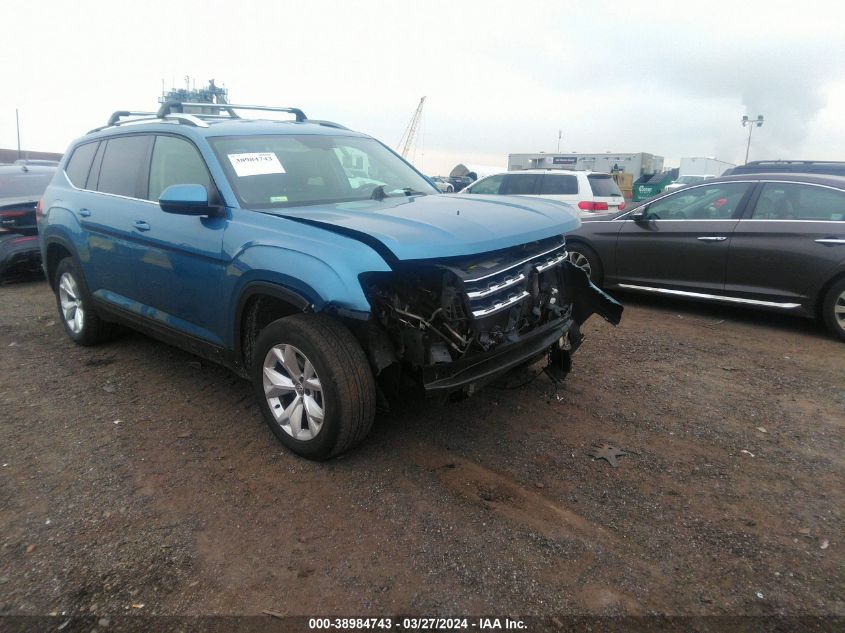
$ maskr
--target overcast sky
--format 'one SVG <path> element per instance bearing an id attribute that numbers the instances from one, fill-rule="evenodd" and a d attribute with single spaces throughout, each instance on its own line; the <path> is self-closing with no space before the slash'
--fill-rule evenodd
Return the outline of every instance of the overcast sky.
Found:
<path id="1" fill-rule="evenodd" d="M 229 89 L 232 102 L 299 106 L 312 118 L 335 120 L 396 146 L 422 95 L 427 97 L 413 163 L 430 174 L 445 174 L 458 162 L 506 166 L 508 152 L 554 152 L 562 129 L 561 152 L 649 152 L 664 156 L 668 165 L 676 165 L 682 156 L 712 156 L 731 162 L 743 162 L 747 132 L 740 125 L 741 115 L 765 115 L 766 125 L 754 131 L 750 158 L 845 159 L 845 5 L 840 2 L 656 2 L 399 2 L 178 1 L 137 3 L 0 0 L 3 50 L 0 61 L 0 147 L 15 148 L 15 108 L 19 108 L 23 149 L 63 151 L 72 139 L 105 122 L 116 109 L 154 109 L 164 84 L 182 86 L 187 74 L 199 85 L 212 77 Z"/>

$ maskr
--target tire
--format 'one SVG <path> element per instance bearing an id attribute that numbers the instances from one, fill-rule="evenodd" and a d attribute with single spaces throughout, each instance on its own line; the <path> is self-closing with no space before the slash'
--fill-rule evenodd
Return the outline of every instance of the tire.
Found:
<path id="1" fill-rule="evenodd" d="M 822 318 L 829 331 L 841 341 L 845 341 L 845 279 L 841 279 L 832 285 L 825 296 L 822 306 Z"/>
<path id="2" fill-rule="evenodd" d="M 59 262 L 55 274 L 54 285 L 59 317 L 66 332 L 73 341 L 80 345 L 89 346 L 103 342 L 113 337 L 117 329 L 116 325 L 102 320 L 97 314 L 80 269 L 76 261 L 71 257 L 67 257 Z"/>
<path id="3" fill-rule="evenodd" d="M 577 242 L 566 244 L 569 261 L 575 265 L 583 268 L 594 285 L 601 287 L 603 281 L 603 267 L 599 256 L 592 248 L 584 244 Z"/>
<path id="4" fill-rule="evenodd" d="M 364 351 L 348 329 L 325 315 L 298 314 L 274 321 L 264 328 L 257 338 L 252 365 L 252 377 L 255 394 L 265 420 L 281 442 L 294 453 L 311 460 L 323 460 L 343 453 L 359 443 L 369 432 L 373 423 L 376 405 L 375 381 Z"/>

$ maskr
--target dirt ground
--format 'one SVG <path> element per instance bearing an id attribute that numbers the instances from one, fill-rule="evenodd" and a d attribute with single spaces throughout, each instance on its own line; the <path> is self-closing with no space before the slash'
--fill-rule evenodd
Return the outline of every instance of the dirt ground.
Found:
<path id="1" fill-rule="evenodd" d="M 810 321 L 737 309 L 620 295 L 627 311 L 618 329 L 593 317 L 565 385 L 556 389 L 544 375 L 516 389 L 489 388 L 467 401 L 398 415 L 380 414 L 371 435 L 362 447 L 329 463 L 311 463 L 286 452 L 260 418 L 248 384 L 222 369 L 135 333 L 94 349 L 75 346 L 63 333 L 47 283 L 33 280 L 0 288 L 0 615 L 62 613 L 257 614 L 266 609 L 293 615 L 482 614 L 845 614 L 844 516 L 845 506 L 845 348 Z M 594 442 L 608 442 L 628 452 L 616 468 L 586 455 Z"/>

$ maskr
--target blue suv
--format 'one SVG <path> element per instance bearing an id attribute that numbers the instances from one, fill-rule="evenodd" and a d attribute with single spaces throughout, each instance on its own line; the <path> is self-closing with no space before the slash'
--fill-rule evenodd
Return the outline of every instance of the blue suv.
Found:
<path id="1" fill-rule="evenodd" d="M 78 344 L 91 345 L 108 339 L 122 323 L 229 367 L 252 382 L 264 416 L 277 437 L 292 451 L 312 459 L 325 459 L 349 449 L 369 432 L 377 405 L 410 395 L 466 395 L 513 368 L 546 357 L 550 374 L 560 380 L 570 368 L 570 355 L 581 342 L 579 325 L 594 312 L 617 324 L 623 307 L 590 283 L 585 274 L 566 260 L 564 234 L 579 227 L 578 215 L 567 204 L 523 197 L 441 195 L 433 183 L 379 141 L 330 122 L 310 120 L 296 108 L 167 102 L 155 113 L 116 111 L 106 125 L 73 142 L 37 209 L 41 256 L 66 333 Z M 241 118 L 243 111 L 285 111 L 296 119 L 285 121 Z"/>

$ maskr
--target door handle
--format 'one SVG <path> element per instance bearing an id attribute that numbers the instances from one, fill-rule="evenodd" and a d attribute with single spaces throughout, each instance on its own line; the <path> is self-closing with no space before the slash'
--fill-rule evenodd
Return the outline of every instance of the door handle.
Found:
<path id="1" fill-rule="evenodd" d="M 142 231 L 146 231 L 150 230 L 150 226 L 147 222 L 142 220 L 139 220 L 134 223 L 134 226 L 137 230 Z"/>
<path id="2" fill-rule="evenodd" d="M 89 217 L 91 216 L 91 212 L 89 209 L 85 208 L 81 208 L 79 211 L 79 215 L 82 217 Z"/>
<path id="3" fill-rule="evenodd" d="M 817 243 L 833 245 L 845 245 L 845 239 L 835 238 L 822 238 L 814 240 Z"/>
<path id="4" fill-rule="evenodd" d="M 728 238 L 725 236 L 701 236 L 697 238 L 697 239 L 701 241 L 707 241 L 720 242 L 725 240 Z"/>

